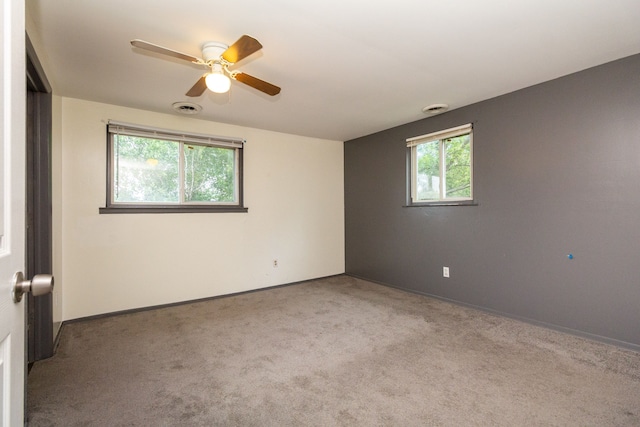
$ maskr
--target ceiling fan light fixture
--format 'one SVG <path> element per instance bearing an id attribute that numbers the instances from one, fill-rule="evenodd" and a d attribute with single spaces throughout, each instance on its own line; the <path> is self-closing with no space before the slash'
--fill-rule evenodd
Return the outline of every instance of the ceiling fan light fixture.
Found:
<path id="1" fill-rule="evenodd" d="M 222 72 L 212 72 L 206 76 L 205 80 L 207 88 L 212 91 L 216 93 L 225 93 L 229 91 L 231 83 L 230 78 Z"/>
<path id="2" fill-rule="evenodd" d="M 161 54 L 210 68 L 210 72 L 203 74 L 185 95 L 189 97 L 199 97 L 208 89 L 216 93 L 225 93 L 229 91 L 232 79 L 249 86 L 270 96 L 274 96 L 280 93 L 281 88 L 243 72 L 229 70 L 228 67 L 233 65 L 263 48 L 260 42 L 248 35 L 243 35 L 230 46 L 219 42 L 206 42 L 202 47 L 203 59 L 138 39 L 129 41 L 133 47 L 146 50 L 155 54 Z"/>

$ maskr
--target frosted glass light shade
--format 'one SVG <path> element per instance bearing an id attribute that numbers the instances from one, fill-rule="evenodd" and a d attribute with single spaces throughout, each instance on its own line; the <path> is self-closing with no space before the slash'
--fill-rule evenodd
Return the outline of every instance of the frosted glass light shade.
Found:
<path id="1" fill-rule="evenodd" d="M 206 85 L 208 89 L 216 93 L 226 93 L 230 88 L 231 82 L 228 76 L 221 73 L 214 72 L 209 74 L 205 79 Z"/>

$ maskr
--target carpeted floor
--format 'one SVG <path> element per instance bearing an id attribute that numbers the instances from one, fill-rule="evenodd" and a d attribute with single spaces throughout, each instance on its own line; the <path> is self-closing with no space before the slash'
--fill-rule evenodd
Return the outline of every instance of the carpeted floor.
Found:
<path id="1" fill-rule="evenodd" d="M 59 348 L 55 357 L 35 364 L 28 378 L 28 426 L 532 426 L 640 426 L 640 353 L 598 343 L 422 296 L 406 293 L 344 275 L 288 286 L 173 307 L 67 324 L 63 327 Z"/>

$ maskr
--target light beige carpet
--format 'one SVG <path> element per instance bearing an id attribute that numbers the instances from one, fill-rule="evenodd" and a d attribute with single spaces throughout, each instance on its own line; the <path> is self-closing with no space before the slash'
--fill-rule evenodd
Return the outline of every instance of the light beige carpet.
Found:
<path id="1" fill-rule="evenodd" d="M 28 414 L 30 426 L 625 426 L 640 425 L 640 354 L 422 296 L 406 293 L 344 275 L 288 286 L 173 307 L 68 324 L 63 327 L 59 349 L 53 358 L 35 364 L 28 379 Z"/>

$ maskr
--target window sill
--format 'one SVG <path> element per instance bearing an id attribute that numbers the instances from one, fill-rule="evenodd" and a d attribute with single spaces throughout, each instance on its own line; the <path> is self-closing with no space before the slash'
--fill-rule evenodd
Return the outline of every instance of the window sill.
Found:
<path id="1" fill-rule="evenodd" d="M 458 202 L 436 202 L 420 203 L 404 205 L 403 207 L 409 208 L 420 207 L 420 208 L 427 207 L 441 207 L 464 206 L 478 206 L 478 203 L 474 201 L 462 201 Z"/>
<path id="2" fill-rule="evenodd" d="M 139 205 L 135 206 L 112 206 L 99 208 L 99 214 L 146 214 L 179 213 L 224 213 L 229 212 L 244 213 L 248 212 L 248 208 L 239 206 L 212 206 L 190 205 L 168 206 L 150 206 Z"/>

